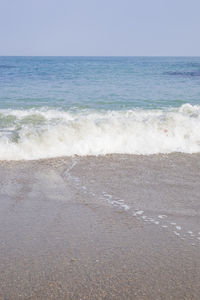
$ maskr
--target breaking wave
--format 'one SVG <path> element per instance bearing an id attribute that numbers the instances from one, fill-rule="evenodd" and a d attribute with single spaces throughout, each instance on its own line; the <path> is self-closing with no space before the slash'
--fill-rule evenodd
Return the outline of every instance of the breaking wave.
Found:
<path id="1" fill-rule="evenodd" d="M 76 154 L 81 156 L 90 155 L 102 155 L 114 153 L 129 154 L 141 154 L 145 155 L 152 154 L 178 152 L 191 153 L 200 152 L 200 106 L 193 106 L 189 104 L 185 104 L 178 108 L 158 110 L 148 110 L 138 109 L 123 111 L 87 111 L 83 110 L 78 112 L 47 109 L 15 110 L 0 110 L 0 160 L 25 160 L 63 156 L 72 156 Z"/>

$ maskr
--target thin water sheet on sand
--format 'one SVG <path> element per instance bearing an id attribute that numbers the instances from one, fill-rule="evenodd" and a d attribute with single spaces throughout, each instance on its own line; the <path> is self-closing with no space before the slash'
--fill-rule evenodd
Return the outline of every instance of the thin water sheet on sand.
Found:
<path id="1" fill-rule="evenodd" d="M 188 155 L 182 154 L 141 156 L 127 155 L 112 155 L 100 157 L 84 157 L 62 158 L 35 161 L 5 162 L 0 163 L 0 277 L 0 299 L 151 299 L 199 299 L 200 263 L 200 227 L 199 182 L 200 158 L 199 154 Z"/>

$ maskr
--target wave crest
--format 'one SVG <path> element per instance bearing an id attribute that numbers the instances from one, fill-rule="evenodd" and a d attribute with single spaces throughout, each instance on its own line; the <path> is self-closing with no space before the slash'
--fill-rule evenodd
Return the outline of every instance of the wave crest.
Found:
<path id="1" fill-rule="evenodd" d="M 85 155 L 102 155 L 114 153 L 129 154 L 152 154 L 178 152 L 191 153 L 200 152 L 200 106 L 193 106 L 189 104 L 184 104 L 180 108 L 174 109 L 152 110 L 146 110 L 138 109 L 123 111 L 84 111 L 74 112 L 45 109 L 37 110 L 0 110 L 0 160 L 6 160 L 36 159 L 62 156 Z"/>

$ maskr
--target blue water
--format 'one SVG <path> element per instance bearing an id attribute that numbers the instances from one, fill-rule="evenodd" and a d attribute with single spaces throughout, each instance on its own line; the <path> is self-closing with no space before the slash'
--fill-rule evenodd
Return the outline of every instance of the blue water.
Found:
<path id="1" fill-rule="evenodd" d="M 103 155 L 115 153 L 144 155 L 175 152 L 192 153 L 200 152 L 200 57 L 0 57 L 0 160 L 38 159 L 52 157 L 80 155 Z"/>
<path id="2" fill-rule="evenodd" d="M 147 109 L 171 107 L 178 107 L 185 103 L 196 104 L 200 104 L 200 57 L 0 57 L 0 109 L 4 108 L 20 109 L 37 108 L 42 107 L 59 108 L 64 110 L 73 109 L 88 109 L 121 110 L 132 109 L 137 107 Z"/>

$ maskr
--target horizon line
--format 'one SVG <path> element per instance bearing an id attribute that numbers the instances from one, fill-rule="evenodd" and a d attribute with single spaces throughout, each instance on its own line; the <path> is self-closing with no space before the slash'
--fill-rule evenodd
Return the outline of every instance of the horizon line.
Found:
<path id="1" fill-rule="evenodd" d="M 200 57 L 200 55 L 0 55 L 0 57 Z"/>

